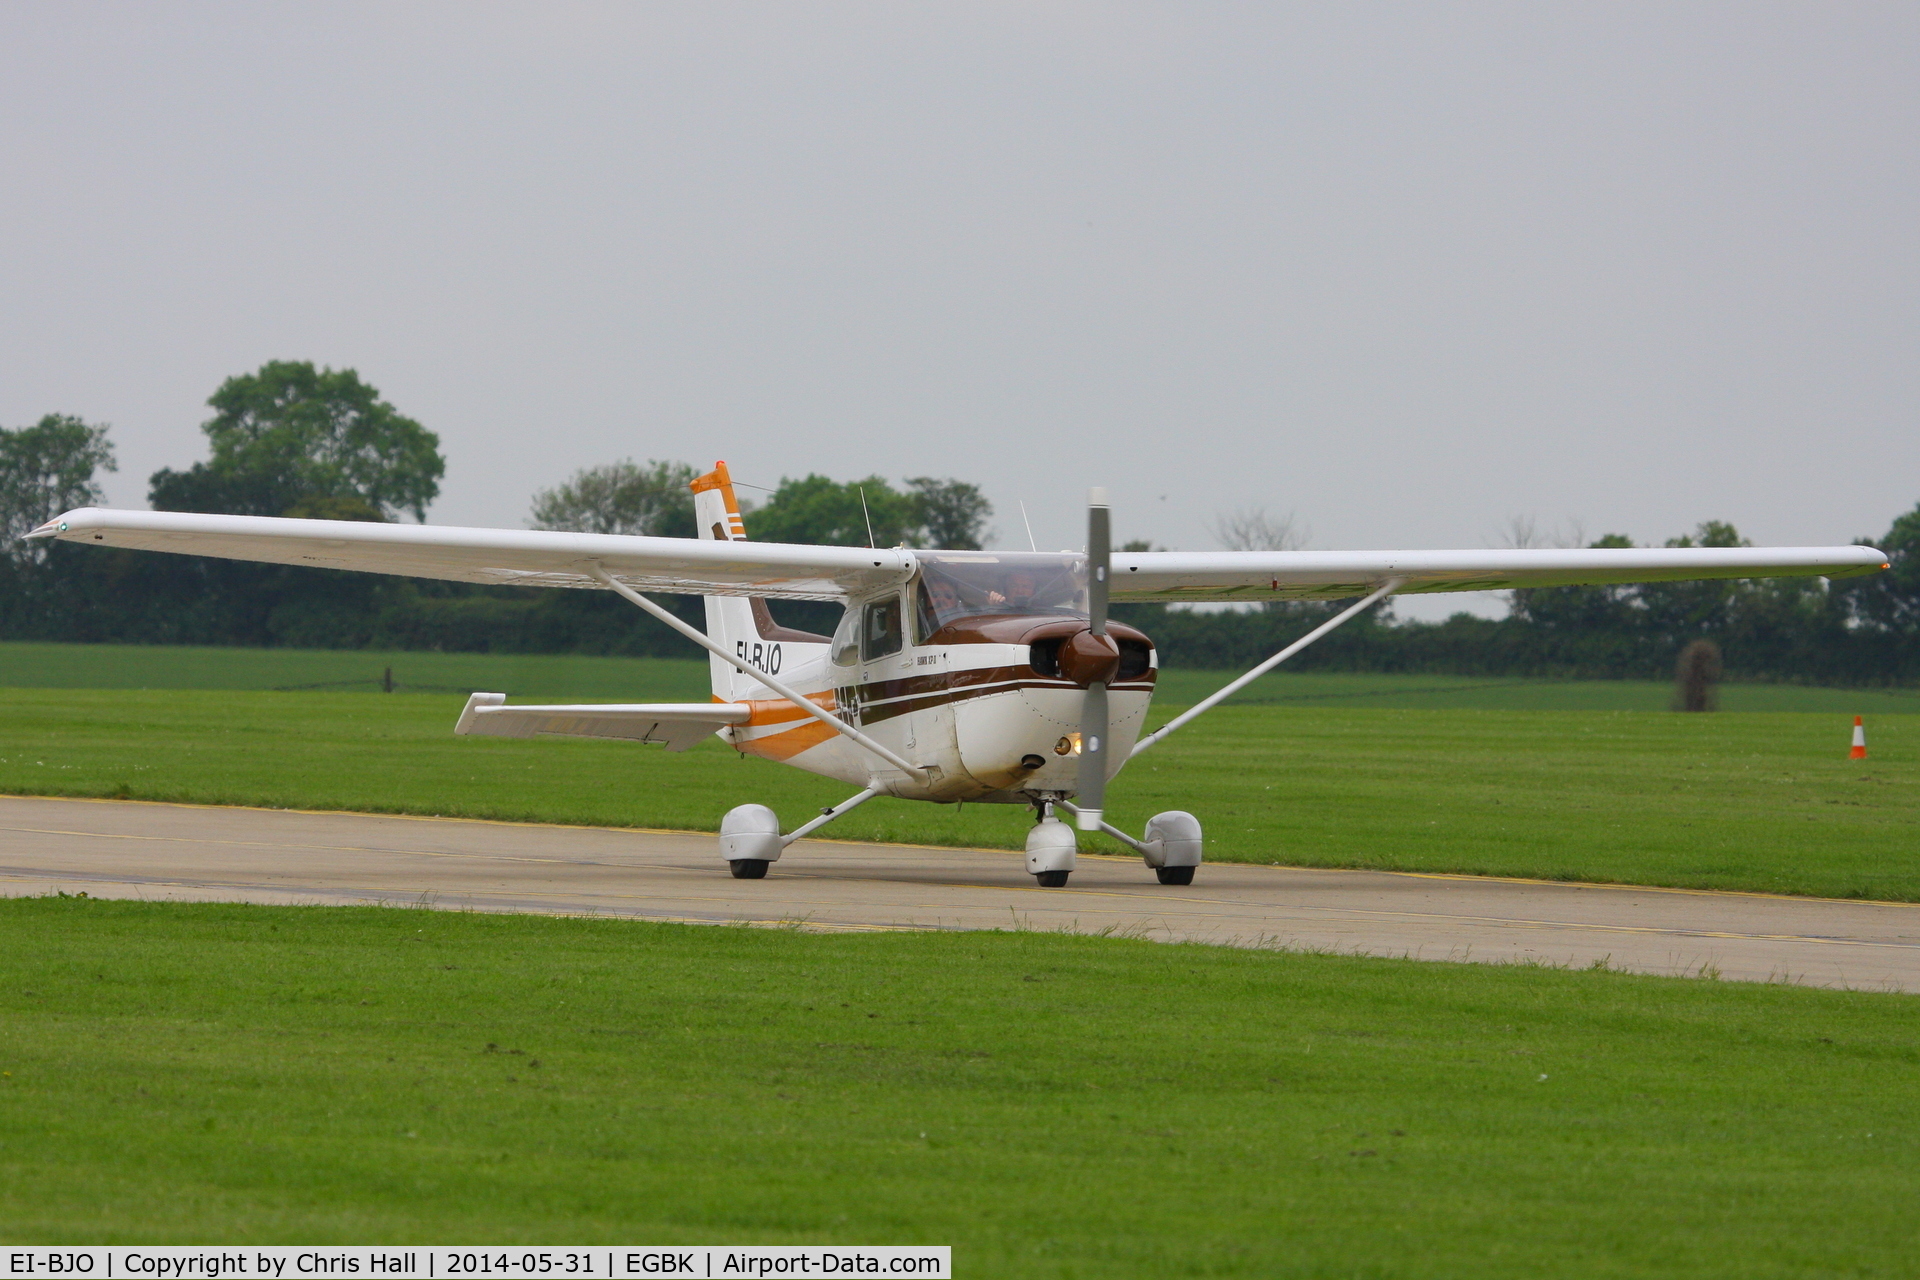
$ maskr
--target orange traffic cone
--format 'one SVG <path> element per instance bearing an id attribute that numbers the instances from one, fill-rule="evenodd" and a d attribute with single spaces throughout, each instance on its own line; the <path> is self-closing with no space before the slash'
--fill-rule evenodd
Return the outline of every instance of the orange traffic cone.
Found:
<path id="1" fill-rule="evenodd" d="M 1859 760 L 1867 758 L 1867 750 L 1862 716 L 1855 716 L 1850 755 L 1850 759 Z"/>

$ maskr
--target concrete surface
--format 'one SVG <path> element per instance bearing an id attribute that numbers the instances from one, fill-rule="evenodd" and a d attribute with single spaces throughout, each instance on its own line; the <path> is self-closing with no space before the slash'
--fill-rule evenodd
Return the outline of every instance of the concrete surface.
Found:
<path id="1" fill-rule="evenodd" d="M 396 817 L 0 796 L 0 896 L 65 892 L 155 900 L 419 904 L 447 908 L 766 924 L 795 921 L 813 929 L 1024 929 L 1115 933 L 1152 939 L 1338 951 L 1426 959 L 1584 966 L 1599 961 L 1641 972 L 1920 992 L 1920 906 L 1423 874 L 1335 871 L 1208 863 L 1190 887 L 1161 886 L 1137 859 L 1083 855 L 1068 889 L 1039 890 L 1015 852 L 809 841 L 796 842 L 763 881 L 733 881 L 707 835 Z"/>

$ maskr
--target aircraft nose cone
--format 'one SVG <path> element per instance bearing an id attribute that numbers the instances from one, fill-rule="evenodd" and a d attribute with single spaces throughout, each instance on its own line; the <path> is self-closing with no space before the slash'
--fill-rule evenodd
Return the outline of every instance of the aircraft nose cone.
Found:
<path id="1" fill-rule="evenodd" d="M 1121 653 L 1110 635 L 1095 635 L 1091 630 L 1081 630 L 1062 644 L 1058 653 L 1058 664 L 1061 675 L 1083 688 L 1094 682 L 1110 683 L 1117 671 Z"/>

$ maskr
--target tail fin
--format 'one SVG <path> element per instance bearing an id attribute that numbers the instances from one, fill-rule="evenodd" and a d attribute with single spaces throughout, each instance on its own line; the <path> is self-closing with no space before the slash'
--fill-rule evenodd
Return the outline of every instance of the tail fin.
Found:
<path id="1" fill-rule="evenodd" d="M 817 656 L 831 642 L 828 636 L 779 626 L 763 598 L 708 595 L 705 599 L 708 634 L 756 668 L 777 676 L 785 664 L 806 660 L 810 654 Z M 717 462 L 713 471 L 692 481 L 699 537 L 710 540 L 747 541 L 744 523 L 725 461 Z M 757 681 L 717 658 L 710 659 L 713 696 L 723 702 L 764 695 Z"/>
<path id="2" fill-rule="evenodd" d="M 691 481 L 699 538 L 706 540 L 746 540 L 744 524 L 726 462 L 718 461 L 712 471 Z M 757 632 L 751 601 L 744 597 L 705 595 L 707 634 L 725 647 L 736 650 L 743 641 L 751 643 Z M 735 701 L 737 686 L 746 683 L 745 677 L 720 659 L 709 656 L 711 685 L 715 701 Z"/>

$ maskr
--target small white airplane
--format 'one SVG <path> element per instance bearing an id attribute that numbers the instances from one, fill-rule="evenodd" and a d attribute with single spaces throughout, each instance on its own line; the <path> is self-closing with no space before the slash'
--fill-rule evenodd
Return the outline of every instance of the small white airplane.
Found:
<path id="1" fill-rule="evenodd" d="M 943 803 L 967 800 L 1032 806 L 1037 820 L 1027 839 L 1027 867 L 1042 887 L 1066 885 L 1078 841 L 1057 810 L 1139 852 L 1163 884 L 1190 885 L 1204 849 L 1201 823 L 1184 810 L 1156 814 L 1137 838 L 1103 820 L 1103 790 L 1126 762 L 1355 615 L 1390 595 L 1687 579 L 1866 574 L 1887 568 L 1887 557 L 1873 547 L 1514 550 L 1415 552 L 1111 552 L 1105 491 L 1091 492 L 1088 551 L 1051 554 L 805 546 L 749 542 L 725 462 L 693 482 L 700 540 L 97 509 L 75 509 L 26 535 L 99 545 L 480 583 L 612 590 L 710 652 L 712 703 L 506 706 L 505 694 L 473 693 L 454 732 L 513 737 L 555 733 L 654 742 L 680 752 L 716 733 L 737 751 L 791 764 L 861 789 L 787 834 L 770 807 L 745 803 L 723 816 L 718 845 L 735 878 L 760 879 L 788 845 L 878 795 Z M 1202 702 L 1142 737 L 1159 664 L 1150 638 L 1108 618 L 1109 601 L 1209 602 L 1358 598 L 1356 602 Z M 846 610 L 832 638 L 774 626 L 765 598 L 840 601 Z M 689 626 L 641 592 L 695 593 L 706 597 L 707 632 Z"/>

